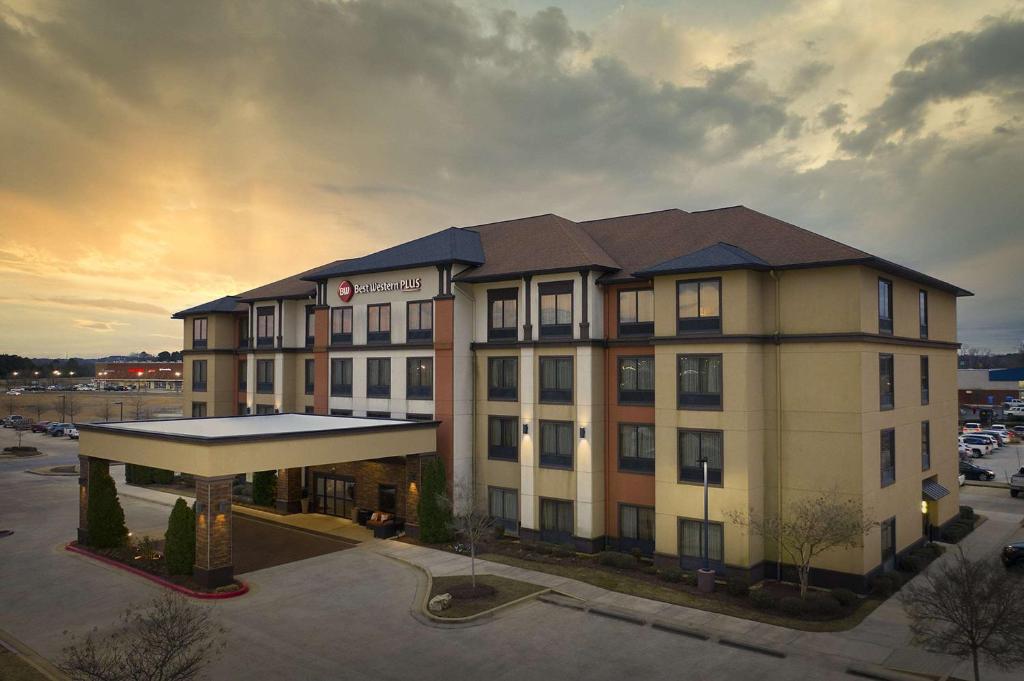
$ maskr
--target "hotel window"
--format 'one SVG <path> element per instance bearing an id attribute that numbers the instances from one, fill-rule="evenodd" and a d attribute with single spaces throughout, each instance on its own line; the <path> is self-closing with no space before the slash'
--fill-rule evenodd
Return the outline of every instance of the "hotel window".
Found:
<path id="1" fill-rule="evenodd" d="M 573 465 L 573 423 L 565 421 L 540 421 L 540 467 L 572 469 Z"/>
<path id="2" fill-rule="evenodd" d="M 396 512 L 397 500 L 397 486 L 389 484 L 378 484 L 378 510 L 385 513 L 393 514 Z"/>
<path id="3" fill-rule="evenodd" d="M 417 358 L 407 358 L 407 399 L 432 399 L 433 375 L 433 358 Z"/>
<path id="4" fill-rule="evenodd" d="M 331 313 L 331 345 L 338 345 L 351 344 L 353 339 L 352 335 L 353 321 L 353 307 L 346 307 L 332 308 Z"/>
<path id="5" fill-rule="evenodd" d="M 519 437 L 518 430 L 518 418 L 513 416 L 488 416 L 488 459 L 511 461 L 517 461 Z"/>
<path id="6" fill-rule="evenodd" d="M 407 342 L 429 342 L 432 338 L 433 319 L 432 316 L 432 301 L 407 302 Z"/>
<path id="7" fill-rule="evenodd" d="M 313 347 L 315 340 L 315 308 L 311 305 L 307 305 L 305 308 L 305 345 L 308 347 Z"/>
<path id="8" fill-rule="evenodd" d="M 683 409 L 720 409 L 722 405 L 722 355 L 678 355 L 678 408 Z"/>
<path id="9" fill-rule="evenodd" d="M 191 413 L 193 418 L 199 418 L 207 416 L 207 402 L 192 402 L 191 407 Z"/>
<path id="10" fill-rule="evenodd" d="M 405 417 L 406 420 L 425 421 L 429 421 L 433 420 L 433 414 L 407 413 Z"/>
<path id="11" fill-rule="evenodd" d="M 274 360 L 270 359 L 258 359 L 256 368 L 257 370 L 257 379 L 256 393 L 271 394 L 274 392 Z"/>
<path id="12" fill-rule="evenodd" d="M 653 473 L 655 464 L 655 433 L 653 425 L 619 424 L 618 460 L 619 470 L 629 472 Z"/>
<path id="13" fill-rule="evenodd" d="M 678 482 L 703 483 L 704 476 L 702 461 L 707 459 L 708 479 L 709 485 L 722 485 L 724 464 L 723 441 L 723 433 L 719 431 L 701 431 L 680 429 L 678 433 Z"/>
<path id="14" fill-rule="evenodd" d="M 642 357 L 620 357 L 618 361 L 618 404 L 639 405 L 654 405 L 654 356 L 644 356 Z"/>
<path id="15" fill-rule="evenodd" d="M 350 358 L 331 358 L 331 381 L 330 386 L 331 396 L 342 397 L 352 397 L 352 372 L 353 360 Z"/>
<path id="16" fill-rule="evenodd" d="M 881 559 L 884 570 L 891 570 L 895 568 L 896 546 L 896 517 L 891 517 L 881 523 L 880 527 L 881 531 L 880 535 L 881 543 Z"/>
<path id="17" fill-rule="evenodd" d="M 315 412 L 315 407 L 312 405 L 306 405 L 304 408 L 304 413 L 307 414 L 314 414 Z"/>
<path id="18" fill-rule="evenodd" d="M 889 279 L 878 278 L 878 322 L 879 334 L 893 335 L 893 298 L 892 283 Z"/>
<path id="19" fill-rule="evenodd" d="M 539 401 L 543 403 L 571 403 L 573 398 L 573 357 L 550 357 L 540 357 L 539 364 L 540 382 Z"/>
<path id="20" fill-rule="evenodd" d="M 389 343 L 391 339 L 391 308 L 390 304 L 376 304 L 367 306 L 367 343 Z"/>
<path id="21" fill-rule="evenodd" d="M 238 390 L 243 391 L 247 389 L 247 360 L 240 360 L 238 363 Z"/>
<path id="22" fill-rule="evenodd" d="M 679 542 L 680 564 L 685 569 L 692 569 L 702 566 L 705 550 L 705 529 L 703 520 L 681 518 L 679 522 Z M 708 559 L 711 564 L 721 566 L 724 560 L 724 527 L 722 523 L 716 522 L 708 522 L 707 553 Z"/>
<path id="23" fill-rule="evenodd" d="M 540 338 L 563 338 L 572 337 L 573 303 L 573 281 L 561 281 L 559 282 L 542 283 L 538 285 L 540 304 Z"/>
<path id="24" fill-rule="evenodd" d="M 366 411 L 366 418 L 391 419 L 391 413 L 386 411 Z"/>
<path id="25" fill-rule="evenodd" d="M 330 415 L 335 416 L 352 416 L 352 409 L 330 409 Z"/>
<path id="26" fill-rule="evenodd" d="M 618 550 L 623 551 L 632 551 L 637 550 L 644 555 L 653 554 L 654 550 L 654 507 L 620 504 L 619 509 L 619 531 Z"/>
<path id="27" fill-rule="evenodd" d="M 193 321 L 193 340 L 192 347 L 196 349 L 201 349 L 207 347 L 208 318 L 195 318 Z"/>
<path id="28" fill-rule="evenodd" d="M 880 434 L 880 469 L 881 487 L 885 487 L 892 484 L 895 480 L 895 429 L 883 429 Z"/>
<path id="29" fill-rule="evenodd" d="M 517 310 L 518 288 L 488 289 L 488 340 L 517 340 Z"/>
<path id="30" fill-rule="evenodd" d="M 193 391 L 205 392 L 207 389 L 207 360 L 192 360 L 192 387 Z"/>
<path id="31" fill-rule="evenodd" d="M 488 361 L 488 400 L 517 400 L 518 375 L 518 357 L 490 357 Z"/>
<path id="32" fill-rule="evenodd" d="M 706 332 L 721 332 L 721 279 L 715 279 L 684 281 L 677 282 L 677 333 Z"/>
<path id="33" fill-rule="evenodd" d="M 257 347 L 270 347 L 274 345 L 274 310 L 273 306 L 257 307 L 257 339 L 256 343 Z"/>
<path id="34" fill-rule="evenodd" d="M 248 348 L 250 344 L 250 331 L 249 326 L 250 320 L 248 315 L 242 315 L 237 319 L 238 348 Z"/>
<path id="35" fill-rule="evenodd" d="M 926 290 L 919 290 L 919 333 L 921 339 L 928 339 L 928 295 Z"/>
<path id="36" fill-rule="evenodd" d="M 921 405 L 928 405 L 930 396 L 929 393 L 929 357 L 925 355 L 920 357 L 920 378 L 921 400 Z"/>
<path id="37" fill-rule="evenodd" d="M 930 469 L 931 462 L 930 449 L 930 421 L 921 421 L 921 460 L 922 472 Z"/>
<path id="38" fill-rule="evenodd" d="M 890 410 L 894 408 L 894 359 L 892 354 L 881 353 L 879 357 L 880 405 L 880 410 Z"/>
<path id="39" fill-rule="evenodd" d="M 256 415 L 271 415 L 276 413 L 274 405 L 268 404 L 256 404 Z"/>
<path id="40" fill-rule="evenodd" d="M 505 533 L 514 536 L 518 536 L 518 490 L 509 488 L 488 487 L 488 503 L 489 513 L 496 524 L 504 529 Z"/>
<path id="41" fill-rule="evenodd" d="M 571 501 L 566 501 L 542 498 L 540 502 L 541 522 L 541 540 L 546 542 L 559 543 L 568 543 L 572 541 L 574 527 L 573 510 L 573 505 Z"/>
<path id="42" fill-rule="evenodd" d="M 243 416 L 248 415 L 249 411 L 246 402 L 240 402 L 236 404 L 237 412 L 237 416 Z"/>
<path id="43" fill-rule="evenodd" d="M 391 380 L 390 358 L 367 358 L 367 387 L 366 391 L 367 397 L 390 397 L 390 378 Z"/>
<path id="44" fill-rule="evenodd" d="M 641 336 L 654 334 L 654 293 L 652 289 L 641 289 L 620 291 L 618 295 L 618 336 Z"/>
<path id="45" fill-rule="evenodd" d="M 304 393 L 307 395 L 312 395 L 315 391 L 315 360 L 311 359 L 304 359 Z"/>

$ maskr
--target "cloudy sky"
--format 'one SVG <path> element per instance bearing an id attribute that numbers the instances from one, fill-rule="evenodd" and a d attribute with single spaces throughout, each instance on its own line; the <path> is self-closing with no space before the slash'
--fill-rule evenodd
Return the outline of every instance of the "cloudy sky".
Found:
<path id="1" fill-rule="evenodd" d="M 742 203 L 975 291 L 960 304 L 960 339 L 967 344 L 1008 351 L 1024 339 L 1024 117 L 1024 3 L 1010 0 L 806 2 L 723 0 L 537 2 L 533 0 L 283 1 L 0 0 L 0 353 L 90 355 L 180 347 L 181 329 L 167 317 L 174 311 L 342 257 L 352 256 L 446 227 L 549 212 L 580 219 L 679 207 L 690 211 Z"/>

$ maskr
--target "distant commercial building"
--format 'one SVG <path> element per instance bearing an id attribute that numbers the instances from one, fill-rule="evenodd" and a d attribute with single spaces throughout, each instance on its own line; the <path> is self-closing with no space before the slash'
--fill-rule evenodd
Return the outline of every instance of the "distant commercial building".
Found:
<path id="1" fill-rule="evenodd" d="M 183 376 L 183 362 L 130 362 L 98 362 L 95 366 L 96 384 L 101 388 L 108 386 L 125 386 L 139 390 L 164 390 L 181 391 Z"/>
<path id="2" fill-rule="evenodd" d="M 976 419 L 987 422 L 1002 415 L 1002 404 L 1011 398 L 1020 398 L 1024 387 L 1024 368 L 1009 368 L 1007 369 L 958 369 L 958 402 L 962 419 L 972 420 Z"/>

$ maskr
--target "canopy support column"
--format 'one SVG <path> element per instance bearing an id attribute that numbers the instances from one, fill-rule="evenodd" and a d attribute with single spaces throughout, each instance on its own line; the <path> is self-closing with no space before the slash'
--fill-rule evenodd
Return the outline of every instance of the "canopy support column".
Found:
<path id="1" fill-rule="evenodd" d="M 211 589 L 233 583 L 232 535 L 232 511 L 231 507 L 233 475 L 211 477 L 195 476 L 196 508 L 196 554 L 193 576 L 200 585 Z"/>
<path id="2" fill-rule="evenodd" d="M 78 544 L 89 545 L 88 526 L 88 510 L 90 494 L 90 484 L 99 476 L 103 474 L 109 474 L 109 460 L 79 455 L 79 523 L 77 536 Z"/>

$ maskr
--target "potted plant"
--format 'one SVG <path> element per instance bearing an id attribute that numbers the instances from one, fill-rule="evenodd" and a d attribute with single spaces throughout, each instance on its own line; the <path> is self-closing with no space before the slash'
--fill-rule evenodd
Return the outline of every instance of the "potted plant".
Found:
<path id="1" fill-rule="evenodd" d="M 309 513 L 309 496 L 307 488 L 303 488 L 301 494 L 300 502 L 301 510 L 303 514 Z"/>

